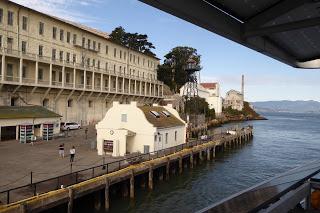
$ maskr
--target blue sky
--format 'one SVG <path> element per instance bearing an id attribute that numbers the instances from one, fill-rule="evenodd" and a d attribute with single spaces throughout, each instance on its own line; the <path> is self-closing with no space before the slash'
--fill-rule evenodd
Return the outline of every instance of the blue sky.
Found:
<path id="1" fill-rule="evenodd" d="M 144 4 L 136 0 L 23 0 L 13 0 L 16 2 L 41 11 L 47 13 L 84 24 L 106 32 L 111 32 L 116 26 L 122 26 L 129 32 L 136 32 L 148 34 L 150 40 L 156 47 L 155 52 L 160 59 L 175 46 L 190 46 L 196 48 L 202 56 L 202 62 L 201 81 L 204 82 L 218 81 L 221 85 L 223 96 L 226 91 L 232 89 L 240 90 L 240 85 L 241 75 L 245 74 L 245 96 L 248 101 L 279 100 L 315 100 L 320 101 L 320 97 L 318 93 L 320 90 L 320 70 L 309 70 L 295 69 L 247 48 L 226 39 L 189 23 Z"/>

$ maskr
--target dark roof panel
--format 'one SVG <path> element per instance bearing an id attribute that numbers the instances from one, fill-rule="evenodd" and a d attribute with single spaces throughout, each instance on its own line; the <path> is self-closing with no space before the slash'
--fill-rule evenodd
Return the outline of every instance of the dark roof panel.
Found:
<path id="1" fill-rule="evenodd" d="M 62 116 L 43 107 L 39 106 L 0 106 L 0 119 L 11 119 L 30 118 L 58 118 L 62 117 Z"/>
<path id="2" fill-rule="evenodd" d="M 138 107 L 144 114 L 149 123 L 153 124 L 154 127 L 166 128 L 178 126 L 185 126 L 185 124 L 179 119 L 169 112 L 170 116 L 168 117 L 162 113 L 162 111 L 166 111 L 168 112 L 164 107 L 158 106 L 142 106 Z M 154 116 L 150 111 L 154 111 L 158 113 L 159 115 L 159 117 Z"/>

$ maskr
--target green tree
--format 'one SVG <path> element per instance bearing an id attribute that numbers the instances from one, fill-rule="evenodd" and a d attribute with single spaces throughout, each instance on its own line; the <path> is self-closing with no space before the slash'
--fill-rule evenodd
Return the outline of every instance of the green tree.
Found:
<path id="1" fill-rule="evenodd" d="M 151 49 L 155 49 L 154 45 L 150 42 L 148 41 L 148 37 L 146 34 L 130 33 L 126 32 L 124 28 L 120 26 L 113 30 L 109 36 L 111 40 L 119 44 L 126 46 L 131 49 L 144 53 L 151 56 L 155 56 L 155 55 L 151 50 Z"/>
<path id="2" fill-rule="evenodd" d="M 204 98 L 196 97 L 186 100 L 185 105 L 185 112 L 188 114 L 205 114 L 205 117 L 211 120 L 215 118 L 215 110 L 213 109 L 209 109 L 209 105 L 208 104 Z"/>
<path id="3" fill-rule="evenodd" d="M 168 53 L 164 56 L 165 58 L 164 63 L 158 67 L 158 79 L 168 85 L 173 92 L 177 92 L 187 81 L 187 79 L 191 77 L 187 75 L 192 73 L 187 73 L 185 70 L 186 64 L 187 66 L 187 62 L 190 58 L 193 59 L 196 63 L 196 65 L 200 66 L 200 60 L 201 56 L 198 54 L 196 49 L 191 47 L 183 46 L 179 46 L 174 48 Z"/>

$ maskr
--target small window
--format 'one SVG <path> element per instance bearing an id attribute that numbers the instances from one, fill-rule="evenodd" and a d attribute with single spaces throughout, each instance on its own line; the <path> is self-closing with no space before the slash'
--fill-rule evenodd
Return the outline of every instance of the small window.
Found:
<path id="1" fill-rule="evenodd" d="M 108 56 L 108 45 L 106 45 L 106 53 Z"/>
<path id="2" fill-rule="evenodd" d="M 42 101 L 42 106 L 44 107 L 48 107 L 49 105 L 49 98 L 48 100 L 47 98 Z"/>
<path id="3" fill-rule="evenodd" d="M 122 50 L 120 50 L 120 59 L 122 59 Z"/>
<path id="4" fill-rule="evenodd" d="M 100 53 L 101 47 L 101 43 L 98 43 L 98 50 Z"/>
<path id="5" fill-rule="evenodd" d="M 39 80 L 43 80 L 43 69 L 39 68 L 38 73 L 38 78 Z"/>
<path id="6" fill-rule="evenodd" d="M 127 122 L 127 114 L 121 114 L 121 122 Z"/>
<path id="7" fill-rule="evenodd" d="M 85 38 L 83 36 L 82 41 L 82 47 L 85 48 Z"/>
<path id="8" fill-rule="evenodd" d="M 157 139 L 157 135 L 154 135 L 154 140 L 156 143 Z"/>
<path id="9" fill-rule="evenodd" d="M 0 8 L 0 23 L 2 23 L 3 19 L 3 10 L 4 9 Z"/>
<path id="10" fill-rule="evenodd" d="M 27 44 L 26 41 L 22 41 L 21 49 L 22 53 L 26 53 L 26 48 Z"/>
<path id="11" fill-rule="evenodd" d="M 169 112 L 167 111 L 162 111 L 162 114 L 166 116 L 166 117 L 170 117 L 171 116 Z"/>
<path id="12" fill-rule="evenodd" d="M 165 142 L 167 145 L 168 141 L 168 133 L 166 133 L 165 136 Z"/>
<path id="13" fill-rule="evenodd" d="M 39 34 L 42 35 L 44 34 L 44 24 L 45 23 L 41 22 L 39 24 Z"/>
<path id="14" fill-rule="evenodd" d="M 73 34 L 73 44 L 76 44 L 77 40 L 77 35 L 75 34 Z"/>
<path id="15" fill-rule="evenodd" d="M 23 66 L 22 71 L 22 78 L 26 78 L 27 74 L 27 71 L 26 66 Z"/>
<path id="16" fill-rule="evenodd" d="M 93 41 L 93 50 L 96 50 L 96 41 Z"/>
<path id="17" fill-rule="evenodd" d="M 116 48 L 114 48 L 114 57 L 116 57 L 116 52 L 117 52 Z"/>
<path id="18" fill-rule="evenodd" d="M 52 59 L 55 60 L 56 58 L 56 49 L 52 49 Z"/>
<path id="19" fill-rule="evenodd" d="M 72 107 L 72 99 L 69 99 L 68 102 L 68 107 Z"/>
<path id="20" fill-rule="evenodd" d="M 57 29 L 56 27 L 53 27 L 52 35 L 53 39 L 56 39 Z"/>
<path id="21" fill-rule="evenodd" d="M 22 19 L 22 28 L 23 30 L 27 30 L 27 19 L 28 21 L 27 17 L 23 16 Z"/>
<path id="22" fill-rule="evenodd" d="M 69 64 L 70 60 L 70 54 L 71 53 L 67 52 L 66 56 L 66 60 Z"/>
<path id="23" fill-rule="evenodd" d="M 60 41 L 63 41 L 64 39 L 64 30 L 62 29 L 60 29 Z"/>
<path id="24" fill-rule="evenodd" d="M 91 41 L 92 40 L 88 39 L 88 49 L 92 48 L 91 47 Z"/>
<path id="25" fill-rule="evenodd" d="M 59 53 L 59 57 L 60 61 L 63 61 L 63 51 L 60 51 Z"/>
<path id="26" fill-rule="evenodd" d="M 66 82 L 69 83 L 70 83 L 70 73 L 68 71 L 66 74 Z"/>
<path id="27" fill-rule="evenodd" d="M 90 109 L 92 106 L 92 101 L 90 101 L 88 103 Z"/>
<path id="28" fill-rule="evenodd" d="M 160 118 L 160 114 L 158 112 L 154 111 L 150 111 L 151 114 L 157 118 Z"/>
<path id="29" fill-rule="evenodd" d="M 76 54 L 73 54 L 73 63 L 76 63 Z"/>
<path id="30" fill-rule="evenodd" d="M 39 56 L 43 56 L 43 46 L 41 45 L 39 45 Z"/>
<path id="31" fill-rule="evenodd" d="M 70 43 L 70 36 L 71 36 L 70 32 L 67 32 L 67 43 Z"/>
<path id="32" fill-rule="evenodd" d="M 177 131 L 175 131 L 175 141 L 177 141 Z"/>
<path id="33" fill-rule="evenodd" d="M 12 11 L 8 11 L 8 20 L 7 21 L 8 25 L 12 25 L 11 26 L 13 25 L 14 13 Z"/>

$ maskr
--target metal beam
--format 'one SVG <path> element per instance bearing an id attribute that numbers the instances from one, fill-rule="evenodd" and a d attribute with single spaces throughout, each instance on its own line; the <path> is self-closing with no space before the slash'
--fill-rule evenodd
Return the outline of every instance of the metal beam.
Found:
<path id="1" fill-rule="evenodd" d="M 22 85 L 18 85 L 14 90 L 12 93 L 12 95 L 14 95 Z"/>
<path id="2" fill-rule="evenodd" d="M 75 91 L 76 90 L 72 90 L 68 96 L 67 98 L 67 102 L 69 100 Z"/>
<path id="3" fill-rule="evenodd" d="M 292 209 L 305 198 L 309 196 L 310 196 L 311 189 L 310 184 L 309 182 L 306 183 L 300 186 L 296 189 L 292 191 L 291 191 L 282 197 L 281 196 L 280 200 L 275 203 L 268 208 L 264 211 L 261 212 L 270 213 L 276 213 L 287 212 L 291 210 Z"/>
<path id="4" fill-rule="evenodd" d="M 77 102 L 79 102 L 80 101 L 82 97 L 85 92 L 85 91 L 84 89 L 78 98 L 77 97 Z"/>
<path id="5" fill-rule="evenodd" d="M 261 26 L 266 23 L 288 12 L 305 4 L 312 2 L 312 0 L 283 0 L 271 7 L 252 17 L 248 20 L 246 22 L 246 26 Z"/>
<path id="6" fill-rule="evenodd" d="M 41 102 L 47 97 L 51 89 L 50 86 L 46 91 L 44 95 L 41 99 Z"/>
<path id="7" fill-rule="evenodd" d="M 318 26 L 320 25 L 320 17 L 316 17 L 318 18 L 307 19 L 299 21 L 286 23 L 284 24 L 276 25 L 268 27 L 264 27 L 255 29 L 249 30 L 244 33 L 244 37 L 250 37 L 267 35 L 275 33 L 283 32 L 287 31 L 291 31 L 299 29 L 311 27 Z"/>
<path id="8" fill-rule="evenodd" d="M 59 98 L 64 90 L 65 89 L 61 89 L 58 93 L 54 100 L 55 103 Z"/>

